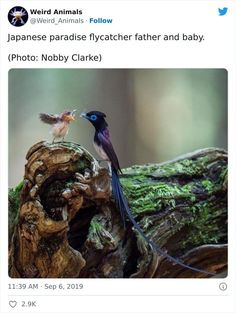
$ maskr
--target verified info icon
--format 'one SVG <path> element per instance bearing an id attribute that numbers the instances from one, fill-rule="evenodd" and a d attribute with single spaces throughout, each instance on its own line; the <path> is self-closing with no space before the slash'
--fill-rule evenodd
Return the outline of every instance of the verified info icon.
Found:
<path id="1" fill-rule="evenodd" d="M 28 19 L 28 12 L 23 7 L 19 6 L 16 6 L 9 10 L 8 15 L 8 19 L 11 25 L 18 27 L 25 25 Z"/>
<path id="2" fill-rule="evenodd" d="M 222 16 L 226 14 L 228 10 L 228 8 L 226 7 L 222 8 L 223 9 L 219 8 L 218 7 L 219 16 Z"/>

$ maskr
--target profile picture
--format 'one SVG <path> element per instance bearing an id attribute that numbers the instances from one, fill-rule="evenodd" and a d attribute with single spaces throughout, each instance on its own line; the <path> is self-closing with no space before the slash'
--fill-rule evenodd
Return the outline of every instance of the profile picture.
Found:
<path id="1" fill-rule="evenodd" d="M 28 20 L 28 13 L 26 9 L 20 6 L 14 6 L 8 13 L 8 19 L 11 25 L 18 27 L 22 26 L 26 24 Z"/>

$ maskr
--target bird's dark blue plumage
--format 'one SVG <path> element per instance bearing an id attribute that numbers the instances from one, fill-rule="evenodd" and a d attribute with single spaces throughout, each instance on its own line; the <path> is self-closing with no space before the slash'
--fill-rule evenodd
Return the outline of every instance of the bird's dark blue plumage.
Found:
<path id="1" fill-rule="evenodd" d="M 96 131 L 95 134 L 95 141 L 96 143 L 96 138 L 99 140 L 97 141 L 98 145 L 100 145 L 105 152 L 108 158 L 108 161 L 110 161 L 112 166 L 116 172 L 121 172 L 121 171 L 118 159 L 111 142 L 110 140 L 109 133 L 108 129 L 107 128 L 101 131 Z"/>
<path id="2" fill-rule="evenodd" d="M 85 118 L 91 122 L 95 128 L 94 144 L 95 148 L 99 155 L 102 159 L 107 161 L 111 163 L 112 185 L 112 193 L 116 203 L 120 211 L 121 217 L 125 225 L 125 217 L 128 217 L 129 220 L 147 243 L 157 252 L 161 255 L 165 257 L 170 261 L 183 267 L 196 272 L 200 272 L 209 275 L 215 275 L 213 273 L 184 264 L 181 260 L 171 256 L 163 250 L 149 238 L 145 234 L 139 225 L 135 220 L 130 209 L 127 199 L 124 194 L 119 178 L 119 172 L 121 173 L 119 162 L 110 139 L 108 125 L 105 119 L 106 115 L 104 113 L 97 111 L 93 111 L 81 114 L 81 117 Z"/>

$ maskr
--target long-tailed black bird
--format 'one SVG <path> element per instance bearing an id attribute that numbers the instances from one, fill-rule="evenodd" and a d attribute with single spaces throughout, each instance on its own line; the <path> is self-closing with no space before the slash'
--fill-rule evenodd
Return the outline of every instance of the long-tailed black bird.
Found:
<path id="1" fill-rule="evenodd" d="M 135 228 L 149 245 L 161 255 L 165 257 L 170 261 L 183 267 L 196 272 L 200 272 L 208 275 L 212 275 L 216 274 L 184 264 L 181 260 L 171 256 L 160 248 L 160 247 L 145 235 L 143 231 L 139 225 L 135 220 L 129 207 L 128 202 L 124 194 L 119 178 L 119 173 L 121 173 L 121 170 L 118 159 L 111 142 L 109 134 L 108 125 L 105 119 L 106 115 L 104 113 L 97 111 L 91 111 L 87 113 L 83 113 L 79 116 L 89 120 L 95 128 L 94 143 L 94 147 L 98 154 L 103 160 L 108 161 L 109 166 L 112 176 L 112 193 L 116 203 L 120 211 L 123 222 L 125 221 L 126 215 Z"/>

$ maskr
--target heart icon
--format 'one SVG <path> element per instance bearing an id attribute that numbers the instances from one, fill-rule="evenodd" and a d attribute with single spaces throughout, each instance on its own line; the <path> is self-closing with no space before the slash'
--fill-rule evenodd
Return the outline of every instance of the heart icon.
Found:
<path id="1" fill-rule="evenodd" d="M 17 303 L 17 301 L 9 301 L 9 305 L 13 308 L 16 307 Z"/>

